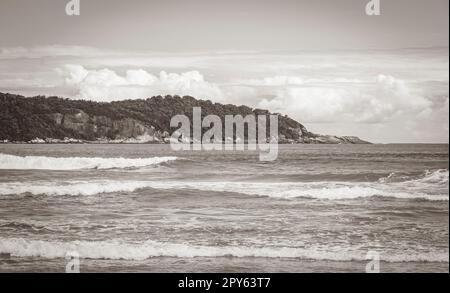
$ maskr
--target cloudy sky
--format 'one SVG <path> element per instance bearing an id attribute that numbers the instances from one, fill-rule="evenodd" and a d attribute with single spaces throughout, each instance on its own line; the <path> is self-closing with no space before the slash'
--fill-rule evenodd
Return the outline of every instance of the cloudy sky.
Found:
<path id="1" fill-rule="evenodd" d="M 0 0 L 0 91 L 30 95 L 42 94 L 107 101 L 169 94 L 188 95 L 224 103 L 244 104 L 287 114 L 301 122 L 311 131 L 325 134 L 354 135 L 375 142 L 449 142 L 449 105 L 448 0 L 381 0 L 381 16 L 366 16 L 365 11 L 366 0 L 229 0 L 225 1 L 213 0 L 156 1 L 142 0 L 81 0 L 81 16 L 66 16 L 64 7 L 69 0 Z"/>

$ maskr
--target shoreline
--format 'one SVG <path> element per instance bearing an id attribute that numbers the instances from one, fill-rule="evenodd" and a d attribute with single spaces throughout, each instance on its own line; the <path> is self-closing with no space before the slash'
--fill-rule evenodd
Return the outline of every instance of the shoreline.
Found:
<path id="1" fill-rule="evenodd" d="M 49 141 L 43 140 L 21 141 L 0 141 L 0 145 L 16 144 L 17 145 L 26 145 L 30 144 L 37 145 L 67 145 L 86 144 L 101 145 L 105 144 L 114 145 L 118 144 L 137 145 L 143 144 L 162 145 L 169 145 L 172 143 L 169 141 L 125 141 L 127 140 L 121 141 L 92 141 L 72 139 L 66 140 L 59 140 L 53 139 Z M 295 141 L 293 142 L 289 141 L 285 141 L 273 143 L 267 143 L 267 144 L 290 145 L 364 145 L 381 144 L 368 142 L 362 143 L 340 142 L 326 142 L 314 140 L 310 141 L 304 142 Z M 213 143 L 219 145 L 226 145 L 226 143 Z M 244 145 L 248 145 L 249 143 L 245 141 Z M 195 143 L 191 142 L 190 144 L 192 145 Z M 238 143 L 233 143 L 236 145 Z"/>
<path id="2" fill-rule="evenodd" d="M 98 142 L 94 141 L 72 142 L 46 142 L 42 143 L 24 142 L 4 142 L 0 141 L 0 145 L 81 145 L 85 144 L 96 145 L 146 145 L 170 145 L 170 143 L 156 142 L 142 142 L 138 143 L 134 142 Z M 341 143 L 302 143 L 298 142 L 296 143 L 277 143 L 280 145 L 449 145 L 449 142 L 416 142 L 404 143 L 400 142 L 384 143 L 369 143 L 363 144 Z"/>

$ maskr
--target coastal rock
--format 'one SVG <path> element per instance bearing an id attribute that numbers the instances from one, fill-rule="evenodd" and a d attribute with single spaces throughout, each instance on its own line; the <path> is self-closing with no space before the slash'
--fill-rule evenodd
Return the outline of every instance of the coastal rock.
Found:
<path id="1" fill-rule="evenodd" d="M 170 127 L 170 119 L 176 115 L 186 115 L 192 120 L 192 107 L 201 107 L 203 116 L 213 114 L 219 116 L 223 122 L 226 115 L 272 115 L 268 110 L 260 109 L 255 109 L 245 106 L 226 105 L 203 100 L 198 100 L 189 96 L 157 96 L 147 99 L 129 100 L 107 103 L 39 96 L 28 98 L 18 95 L 0 93 L 0 142 L 61 143 L 95 142 L 100 143 L 170 143 L 170 135 L 175 129 Z M 331 144 L 360 144 L 368 142 L 352 136 L 345 136 L 341 137 L 320 135 L 309 132 L 302 124 L 285 115 L 278 114 L 279 137 L 272 137 L 268 140 L 291 144 L 298 143 Z M 222 137 L 224 141 L 228 138 Z"/>

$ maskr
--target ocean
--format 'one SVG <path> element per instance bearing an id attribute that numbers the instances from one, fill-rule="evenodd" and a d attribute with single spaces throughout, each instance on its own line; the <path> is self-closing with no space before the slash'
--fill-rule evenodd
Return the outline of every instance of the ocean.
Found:
<path id="1" fill-rule="evenodd" d="M 0 144 L 0 272 L 65 272 L 69 260 L 66 254 L 75 252 L 79 257 L 79 272 L 364 272 L 372 254 L 378 254 L 380 272 L 449 272 L 449 160 L 448 145 L 405 144 L 387 145 L 280 145 L 278 159 L 272 162 L 259 162 L 257 152 L 203 151 L 172 151 L 169 145 L 103 144 L 40 145 L 24 144 Z"/>

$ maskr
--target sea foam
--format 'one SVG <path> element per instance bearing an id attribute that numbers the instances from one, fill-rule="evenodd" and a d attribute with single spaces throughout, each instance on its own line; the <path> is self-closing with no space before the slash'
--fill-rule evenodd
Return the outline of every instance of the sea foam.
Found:
<path id="1" fill-rule="evenodd" d="M 67 252 L 76 251 L 83 259 L 104 259 L 143 260 L 154 257 L 177 257 L 182 258 L 205 257 L 231 257 L 295 258 L 309 260 L 354 261 L 366 261 L 367 251 L 363 249 L 358 249 L 338 247 L 272 247 L 226 246 L 203 246 L 180 243 L 168 243 L 149 240 L 141 243 L 130 243 L 115 241 L 76 241 L 70 242 L 35 240 L 27 240 L 19 238 L 0 239 L 0 253 L 16 257 L 64 258 Z M 382 253 L 381 261 L 392 262 L 449 262 L 449 250 L 444 251 L 416 252 L 406 250 L 396 252 Z"/>
<path id="2" fill-rule="evenodd" d="M 95 181 L 71 181 L 58 183 L 52 182 L 12 182 L 0 183 L 0 195 L 14 195 L 23 194 L 57 196 L 89 196 L 106 193 L 134 192 L 143 189 L 149 188 L 161 190 L 196 190 L 208 192 L 217 192 L 243 194 L 250 196 L 260 196 L 283 199 L 307 198 L 325 200 L 349 200 L 374 197 L 380 197 L 406 199 L 419 199 L 433 201 L 449 201 L 448 187 L 439 186 L 433 191 L 432 187 L 437 183 L 421 182 L 419 178 L 414 184 L 408 183 L 394 183 L 390 184 L 375 182 L 366 183 L 356 182 L 313 182 L 301 183 L 285 182 L 281 183 L 261 182 L 217 182 L 177 181 L 115 181 L 111 180 Z"/>
<path id="3" fill-rule="evenodd" d="M 0 169 L 21 170 L 68 170 L 89 169 L 93 169 L 136 168 L 159 164 L 178 159 L 175 157 L 163 157 L 141 158 L 111 158 L 89 157 L 63 157 L 27 156 L 23 157 L 6 154 L 0 154 Z"/>

